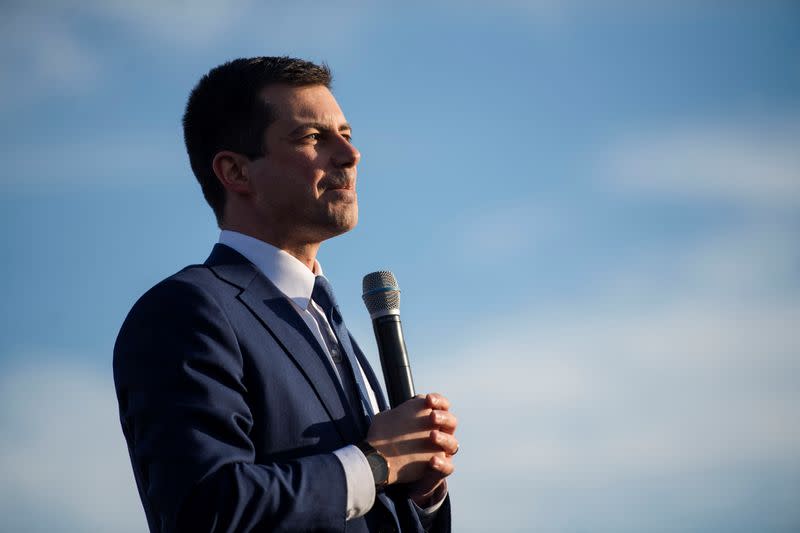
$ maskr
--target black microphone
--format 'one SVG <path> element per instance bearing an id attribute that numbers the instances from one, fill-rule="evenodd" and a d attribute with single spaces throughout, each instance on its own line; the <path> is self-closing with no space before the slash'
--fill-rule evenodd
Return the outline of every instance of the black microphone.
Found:
<path id="1" fill-rule="evenodd" d="M 393 408 L 413 397 L 415 393 L 412 375 L 400 319 L 400 290 L 392 271 L 377 271 L 363 277 L 363 299 L 372 320 L 390 405 Z"/>

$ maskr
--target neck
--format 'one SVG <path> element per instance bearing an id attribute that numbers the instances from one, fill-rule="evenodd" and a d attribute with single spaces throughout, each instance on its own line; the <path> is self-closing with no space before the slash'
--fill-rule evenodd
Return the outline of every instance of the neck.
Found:
<path id="1" fill-rule="evenodd" d="M 282 236 L 274 235 L 267 231 L 255 231 L 251 228 L 241 227 L 235 224 L 220 224 L 220 229 L 238 232 L 260 240 L 287 252 L 307 266 L 313 273 L 317 253 L 320 246 L 320 242 L 302 242 Z"/>

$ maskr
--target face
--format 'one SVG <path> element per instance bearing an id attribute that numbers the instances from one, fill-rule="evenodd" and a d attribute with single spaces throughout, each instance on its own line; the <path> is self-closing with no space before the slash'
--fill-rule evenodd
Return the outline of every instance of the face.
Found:
<path id="1" fill-rule="evenodd" d="M 277 118 L 265 131 L 266 156 L 249 162 L 246 167 L 252 186 L 255 215 L 263 228 L 281 238 L 300 243 L 317 243 L 352 229 L 357 224 L 358 212 L 356 189 L 356 168 L 361 156 L 351 141 L 351 129 L 331 92 L 324 86 L 293 87 L 286 85 L 273 85 L 264 90 L 263 96 L 276 112 Z"/>

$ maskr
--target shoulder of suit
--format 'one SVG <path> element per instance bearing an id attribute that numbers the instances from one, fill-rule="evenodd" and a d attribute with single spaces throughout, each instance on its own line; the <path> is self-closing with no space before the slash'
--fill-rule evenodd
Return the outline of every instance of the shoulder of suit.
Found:
<path id="1" fill-rule="evenodd" d="M 154 305 L 166 306 L 171 308 L 180 307 L 189 303 L 196 305 L 204 301 L 218 301 L 228 284 L 222 280 L 206 265 L 198 264 L 188 266 L 160 281 L 144 293 L 134 304 L 132 311 L 138 308 Z"/>

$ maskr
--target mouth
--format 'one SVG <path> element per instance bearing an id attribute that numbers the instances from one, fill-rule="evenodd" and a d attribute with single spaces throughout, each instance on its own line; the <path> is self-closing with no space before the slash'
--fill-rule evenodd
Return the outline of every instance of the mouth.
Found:
<path id="1" fill-rule="evenodd" d="M 324 184 L 323 190 L 328 191 L 355 191 L 355 180 L 335 180 Z"/>
<path id="2" fill-rule="evenodd" d="M 343 183 L 339 184 L 330 184 L 321 192 L 321 198 L 323 198 L 327 201 L 352 203 L 356 201 L 356 193 L 354 183 Z"/>

